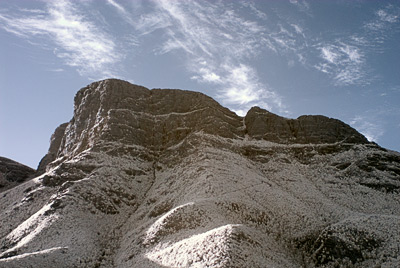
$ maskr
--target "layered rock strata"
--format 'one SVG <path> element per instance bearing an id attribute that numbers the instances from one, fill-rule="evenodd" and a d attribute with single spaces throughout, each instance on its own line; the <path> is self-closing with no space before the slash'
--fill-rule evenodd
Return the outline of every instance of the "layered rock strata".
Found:
<path id="1" fill-rule="evenodd" d="M 74 116 L 70 122 L 59 127 L 53 136 L 49 151 L 39 166 L 41 175 L 0 195 L 0 216 L 2 223 L 0 230 L 0 267 L 150 267 L 398 267 L 400 252 L 400 154 L 370 143 L 354 129 L 340 121 L 321 116 L 305 116 L 294 119 L 283 118 L 256 107 L 251 109 L 243 119 L 203 94 L 189 91 L 149 89 L 118 80 L 103 80 L 81 89 L 76 95 Z"/>

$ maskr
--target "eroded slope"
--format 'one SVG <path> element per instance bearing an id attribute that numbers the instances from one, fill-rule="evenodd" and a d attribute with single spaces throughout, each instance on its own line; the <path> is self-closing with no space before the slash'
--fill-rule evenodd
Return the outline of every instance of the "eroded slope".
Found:
<path id="1" fill-rule="evenodd" d="M 0 194 L 1 242 L 0 267 L 158 267 L 354 267 L 399 267 L 400 226 L 400 155 L 367 142 L 363 136 L 340 121 L 323 117 L 310 117 L 293 120 L 279 117 L 254 107 L 245 118 L 239 117 L 203 94 L 177 90 L 150 90 L 118 80 L 103 80 L 80 90 L 75 99 L 75 112 L 72 120 L 59 128 L 53 136 L 49 152 L 42 162 L 42 175 L 19 186 Z"/>

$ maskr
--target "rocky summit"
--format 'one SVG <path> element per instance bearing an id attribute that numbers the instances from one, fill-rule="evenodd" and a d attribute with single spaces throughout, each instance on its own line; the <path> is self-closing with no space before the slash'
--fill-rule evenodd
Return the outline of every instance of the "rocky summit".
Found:
<path id="1" fill-rule="evenodd" d="M 16 182 L 0 193 L 0 267 L 287 267 L 400 267 L 400 154 L 380 147 L 343 122 L 322 116 L 302 116 L 296 119 L 284 118 L 257 107 L 252 108 L 243 119 L 204 94 L 188 91 L 164 89 L 149 89 L 118 80 L 111 79 L 93 83 L 76 93 L 73 119 L 59 126 L 52 137 L 49 150 L 40 163 L 35 178 L 6 177 L 7 181 Z"/>

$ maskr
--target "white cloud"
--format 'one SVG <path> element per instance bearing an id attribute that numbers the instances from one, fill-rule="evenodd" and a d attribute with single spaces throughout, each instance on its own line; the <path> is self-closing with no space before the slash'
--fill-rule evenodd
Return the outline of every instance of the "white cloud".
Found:
<path id="1" fill-rule="evenodd" d="M 23 8 L 18 11 L 24 12 L 38 14 L 45 14 L 43 10 L 37 9 L 27 9 Z"/>
<path id="2" fill-rule="evenodd" d="M 322 58 L 330 63 L 335 64 L 336 66 L 337 60 L 339 58 L 339 54 L 334 52 L 332 46 L 330 46 L 320 47 L 321 53 Z"/>
<path id="3" fill-rule="evenodd" d="M 310 5 L 307 1 L 303 0 L 289 0 L 290 3 L 296 6 L 299 10 L 300 11 L 305 13 L 310 16 L 312 15 L 310 7 Z"/>
<path id="4" fill-rule="evenodd" d="M 355 45 L 351 45 L 339 40 L 335 42 L 328 44 L 318 44 L 317 47 L 320 52 L 320 57 L 323 61 L 313 66 L 318 70 L 329 75 L 334 80 L 334 84 L 339 86 L 358 85 L 367 85 L 370 81 L 367 77 L 367 72 L 365 69 L 366 62 L 365 61 L 365 56 L 361 49 Z"/>
<path id="5" fill-rule="evenodd" d="M 4 24 L 4 29 L 9 32 L 28 39 L 42 38 L 43 43 L 48 43 L 48 38 L 56 44 L 55 55 L 64 60 L 65 64 L 75 67 L 83 75 L 89 74 L 97 76 L 111 75 L 112 71 L 111 66 L 120 60 L 121 56 L 117 51 L 116 46 L 111 37 L 89 20 L 75 7 L 73 3 L 66 1 L 52 1 L 47 3 L 46 10 L 42 13 L 34 11 L 27 15 L 20 14 L 16 15 L 0 15 L 0 23 Z"/>
<path id="6" fill-rule="evenodd" d="M 303 35 L 303 31 L 302 27 L 298 26 L 300 25 L 295 24 L 291 24 L 291 25 L 295 30 L 297 34 L 299 34 Z"/>
<path id="7" fill-rule="evenodd" d="M 263 19 L 264 20 L 268 18 L 267 14 L 263 12 L 256 8 L 255 4 L 253 2 L 249 1 L 241 1 L 243 2 L 239 2 L 244 6 L 250 8 L 250 9 L 259 19 Z"/>
<path id="8" fill-rule="evenodd" d="M 381 21 L 392 23 L 394 23 L 398 21 L 399 15 L 391 14 L 388 13 L 384 10 L 379 10 L 378 9 L 377 14 Z"/>
<path id="9" fill-rule="evenodd" d="M 114 0 L 107 0 L 107 3 L 115 8 L 123 20 L 132 26 L 135 26 L 137 22 L 136 22 L 135 18 L 129 11 L 129 9 L 127 9 L 122 5 Z M 131 1 L 131 6 L 138 9 L 141 5 L 141 1 L 137 0 L 136 0 L 132 2 Z M 126 0 L 125 3 L 127 2 Z"/>
<path id="10" fill-rule="evenodd" d="M 296 56 L 298 60 L 302 65 L 306 65 L 306 61 L 307 63 L 305 56 L 301 53 L 297 53 Z"/>
<path id="11" fill-rule="evenodd" d="M 348 59 L 352 62 L 361 62 L 362 58 L 362 57 L 358 48 L 352 46 L 346 45 L 344 44 L 341 48 L 340 46 L 340 50 L 347 55 Z"/>
<path id="12" fill-rule="evenodd" d="M 225 103 L 230 104 L 242 105 L 261 100 L 263 91 L 261 85 L 258 83 L 256 75 L 253 69 L 246 65 L 241 64 L 235 67 L 227 65 L 223 67 L 228 72 L 227 81 L 227 87 L 223 89 L 221 98 Z"/>
<path id="13" fill-rule="evenodd" d="M 359 116 L 356 116 L 351 120 L 350 125 L 356 129 L 360 132 L 370 141 L 378 142 L 380 137 L 383 136 L 384 132 L 385 132 L 383 126 L 376 120 L 372 121 L 371 118 L 366 117 L 357 115 Z"/>
<path id="14" fill-rule="evenodd" d="M 113 0 L 107 0 L 108 3 L 113 6 L 120 12 L 124 14 L 126 14 L 127 13 L 124 7 L 119 4 Z"/>
<path id="15" fill-rule="evenodd" d="M 367 61 L 371 52 L 376 52 L 380 53 L 384 52 L 385 47 L 383 45 L 386 39 L 388 39 L 393 33 L 398 31 L 393 28 L 399 20 L 400 16 L 400 8 L 394 6 L 389 4 L 386 7 L 378 9 L 375 13 L 373 19 L 364 24 L 359 33 L 353 35 L 349 37 L 340 37 L 331 42 L 327 41 L 323 43 L 318 43 L 313 46 L 317 48 L 319 55 L 319 63 L 313 65 L 316 69 L 330 76 L 333 80 L 333 85 L 342 86 L 357 85 L 362 86 L 369 85 L 377 77 L 372 75 L 372 70 L 375 66 L 369 66 Z"/>
<path id="16" fill-rule="evenodd" d="M 180 51 L 185 52 L 188 70 L 193 73 L 192 80 L 211 85 L 217 90 L 216 97 L 232 109 L 245 110 L 258 103 L 265 103 L 269 108 L 273 107 L 279 109 L 283 107 L 281 100 L 278 94 L 267 88 L 267 86 L 260 82 L 256 71 L 247 64 L 248 60 L 260 54 L 263 49 L 270 48 L 275 51 L 278 42 L 267 33 L 265 28 L 254 21 L 241 17 L 232 6 L 217 2 L 177 1 L 160 0 L 155 2 L 155 10 L 142 16 L 135 28 L 144 36 L 152 33 L 165 36 L 164 40 L 159 46 L 157 53 L 176 53 Z M 266 14 L 258 11 L 254 3 L 241 2 L 242 7 L 248 8 L 260 18 L 267 19 Z M 287 40 L 282 37 L 280 46 L 287 46 Z"/>
<path id="17" fill-rule="evenodd" d="M 213 72 L 209 73 L 208 73 L 204 75 L 203 74 L 203 79 L 207 82 L 219 82 L 221 80 L 220 76 L 216 74 Z"/>
<path id="18" fill-rule="evenodd" d="M 373 31 L 384 31 L 388 29 L 391 25 L 399 21 L 400 15 L 400 9 L 389 4 L 388 6 L 382 9 L 377 10 L 375 14 L 375 19 L 366 23 L 364 28 L 366 28 Z"/>
<path id="19" fill-rule="evenodd" d="M 183 49 L 187 52 L 193 54 L 206 54 L 209 56 L 216 56 L 220 51 L 225 50 L 224 55 L 239 57 L 246 57 L 259 53 L 258 47 L 263 40 L 255 40 L 256 35 L 262 33 L 263 28 L 254 22 L 243 19 L 236 14 L 234 10 L 222 8 L 216 4 L 200 4 L 195 1 L 167 1 L 156 1 L 158 9 L 158 13 L 144 17 L 139 27 L 155 30 L 161 28 L 167 28 L 168 39 L 164 44 L 161 50 L 165 53 L 178 49 Z"/>
<path id="20" fill-rule="evenodd" d="M 60 68 L 55 68 L 57 69 L 52 69 L 48 71 L 55 72 L 64 72 L 64 69 Z"/>

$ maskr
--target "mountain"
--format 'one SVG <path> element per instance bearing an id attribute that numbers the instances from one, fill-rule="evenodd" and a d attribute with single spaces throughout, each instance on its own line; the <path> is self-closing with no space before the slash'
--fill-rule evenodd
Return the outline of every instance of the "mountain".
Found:
<path id="1" fill-rule="evenodd" d="M 243 119 L 205 95 L 190 91 L 163 89 L 149 89 L 118 80 L 110 79 L 93 83 L 76 93 L 73 120 L 58 127 L 52 137 L 49 150 L 40 163 L 36 177 L 0 193 L 0 267 L 295 267 L 400 267 L 400 154 L 380 147 L 343 122 L 322 116 L 302 116 L 296 119 L 284 118 L 257 107 L 252 108 Z"/>
<path id="2" fill-rule="evenodd" d="M 13 187 L 31 178 L 36 174 L 36 170 L 7 158 L 3 157 L 0 157 L 0 193 Z"/>

